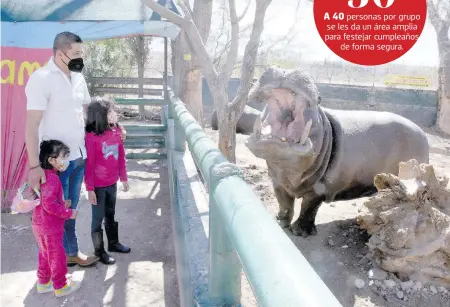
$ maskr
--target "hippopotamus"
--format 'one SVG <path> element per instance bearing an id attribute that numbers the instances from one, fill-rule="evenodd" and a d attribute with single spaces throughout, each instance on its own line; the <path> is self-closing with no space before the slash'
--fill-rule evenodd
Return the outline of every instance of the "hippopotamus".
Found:
<path id="1" fill-rule="evenodd" d="M 316 84 L 308 74 L 300 69 L 285 70 L 273 67 L 265 71 L 253 86 L 249 94 L 249 100 L 265 103 L 268 113 L 266 120 L 258 119 L 255 123 L 253 132 L 246 141 L 246 145 L 255 156 L 266 160 L 268 171 L 279 206 L 279 210 L 276 219 L 282 228 L 288 227 L 294 235 L 306 237 L 317 234 L 315 222 L 316 215 L 321 204 L 336 201 L 354 199 L 375 194 L 377 190 L 374 185 L 374 176 L 380 173 L 398 174 L 399 162 L 415 159 L 421 163 L 429 163 L 429 144 L 425 133 L 419 126 L 404 117 L 390 112 L 343 110 L 330 109 L 321 106 L 321 98 Z M 291 224 L 294 212 L 294 202 L 296 198 L 302 198 L 300 214 L 299 218 Z"/>
<path id="2" fill-rule="evenodd" d="M 253 131 L 254 123 L 259 117 L 264 116 L 261 112 L 256 109 L 246 105 L 243 112 L 238 121 L 236 127 L 236 133 L 238 133 L 246 135 L 250 135 Z M 211 116 L 211 126 L 212 130 L 218 130 L 218 125 L 217 112 L 218 111 L 214 110 Z"/>

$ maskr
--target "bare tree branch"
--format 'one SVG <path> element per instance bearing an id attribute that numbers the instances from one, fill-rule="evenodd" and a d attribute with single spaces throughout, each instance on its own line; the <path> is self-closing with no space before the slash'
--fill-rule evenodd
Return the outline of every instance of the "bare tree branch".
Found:
<path id="1" fill-rule="evenodd" d="M 194 4 L 193 13 L 192 17 L 197 28 L 199 32 L 204 44 L 206 45 L 210 32 L 211 26 L 211 18 L 204 18 L 204 16 L 211 15 L 213 4 L 213 0 L 195 0 Z"/>
<path id="2" fill-rule="evenodd" d="M 228 83 L 233 71 L 235 62 L 237 58 L 239 45 L 239 25 L 236 10 L 235 4 L 235 0 L 228 0 L 229 4 L 231 27 L 231 37 L 230 48 L 227 54 L 226 61 L 223 67 L 219 76 L 219 82 L 224 84 Z"/>
<path id="3" fill-rule="evenodd" d="M 193 13 L 191 9 L 189 4 L 189 0 L 182 0 L 184 1 L 179 1 L 178 3 L 183 12 L 186 17 L 185 18 L 190 20 L 193 21 Z"/>
<path id="4" fill-rule="evenodd" d="M 192 20 L 189 20 L 178 15 L 165 8 L 152 0 L 140 0 L 145 4 L 151 9 L 158 14 L 163 17 L 169 20 L 180 27 L 184 29 L 189 39 L 188 40 L 191 44 L 192 50 L 196 50 L 195 51 L 198 57 L 203 60 L 199 61 L 199 66 L 203 68 L 204 74 L 211 80 L 218 77 L 217 73 L 209 56 L 206 49 L 201 36 L 197 28 Z M 208 85 L 213 86 L 213 83 Z"/>
<path id="5" fill-rule="evenodd" d="M 428 10 L 431 23 L 432 23 L 437 33 L 438 32 L 439 32 L 442 26 L 442 24 L 443 20 L 441 18 L 437 9 L 437 7 L 433 2 L 433 0 L 428 0 L 427 3 Z"/>
<path id="6" fill-rule="evenodd" d="M 243 12 L 242 13 L 238 18 L 238 22 L 242 21 L 242 20 L 245 16 L 246 15 L 251 2 L 252 1 L 248 0 L 247 1 L 246 7 L 245 7 Z"/>
<path id="7" fill-rule="evenodd" d="M 192 9 L 190 5 L 189 0 L 182 0 L 183 2 L 183 3 L 189 11 L 192 16 L 193 14 Z"/>
<path id="8" fill-rule="evenodd" d="M 245 49 L 243 60 L 243 66 L 241 70 L 241 81 L 236 95 L 232 102 L 230 107 L 238 115 L 242 114 L 247 100 L 248 94 L 252 84 L 260 39 L 264 28 L 264 20 L 266 11 L 272 0 L 260 0 L 256 2 L 255 16 L 252 31 L 248 42 Z"/>

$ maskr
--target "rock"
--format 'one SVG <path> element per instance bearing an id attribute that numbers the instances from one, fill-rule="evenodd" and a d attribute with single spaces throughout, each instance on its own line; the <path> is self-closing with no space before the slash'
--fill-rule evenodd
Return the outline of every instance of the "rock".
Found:
<path id="1" fill-rule="evenodd" d="M 365 282 L 361 279 L 356 279 L 355 282 L 355 286 L 359 289 L 360 289 L 364 288 L 365 284 Z"/>
<path id="2" fill-rule="evenodd" d="M 379 280 L 385 280 L 387 277 L 387 272 L 384 271 L 378 268 L 373 268 L 368 272 L 368 276 L 370 279 Z"/>
<path id="3" fill-rule="evenodd" d="M 372 280 L 369 281 L 369 286 L 373 286 L 374 285 L 374 281 Z"/>
<path id="4" fill-rule="evenodd" d="M 384 280 L 384 284 L 385 284 L 387 288 L 391 289 L 395 287 L 396 285 L 395 281 L 388 279 L 389 280 Z"/>
<path id="5" fill-rule="evenodd" d="M 412 289 L 407 289 L 406 292 L 408 294 L 410 294 L 412 291 Z"/>
<path id="6" fill-rule="evenodd" d="M 335 246 L 335 242 L 331 239 L 328 239 L 328 242 L 329 246 L 334 247 Z"/>
<path id="7" fill-rule="evenodd" d="M 438 291 L 441 293 L 446 293 L 446 289 L 442 286 L 438 288 Z"/>
<path id="8" fill-rule="evenodd" d="M 342 249 L 347 249 L 348 247 L 348 245 L 344 245 L 343 244 Z"/>
<path id="9" fill-rule="evenodd" d="M 417 291 L 422 289 L 422 283 L 419 281 L 415 283 L 412 288 L 414 291 Z"/>
<path id="10" fill-rule="evenodd" d="M 361 258 L 359 261 L 359 264 L 364 265 L 369 263 L 370 262 L 367 258 L 363 257 L 365 258 Z"/>
<path id="11" fill-rule="evenodd" d="M 256 187 L 256 191 L 257 189 L 259 191 L 264 189 L 265 188 L 264 185 L 260 184 L 259 183 Z"/>
<path id="12" fill-rule="evenodd" d="M 414 283 L 412 280 L 410 280 L 408 281 L 402 282 L 400 285 L 402 290 L 404 291 L 409 290 L 413 287 Z"/>
<path id="13" fill-rule="evenodd" d="M 335 207 L 335 205 L 336 204 L 332 203 L 331 202 L 330 207 Z"/>
<path id="14" fill-rule="evenodd" d="M 375 282 L 374 282 L 376 286 L 380 287 L 382 284 L 379 280 L 375 280 Z"/>
<path id="15" fill-rule="evenodd" d="M 430 291 L 434 293 L 434 294 L 438 293 L 438 292 L 435 286 L 431 285 L 430 287 Z"/>
<path id="16" fill-rule="evenodd" d="M 340 266 L 344 266 L 344 263 L 342 262 L 338 262 L 339 267 Z"/>
<path id="17" fill-rule="evenodd" d="M 401 291 L 397 291 L 396 294 L 396 295 L 399 299 L 403 299 L 404 295 L 405 294 Z"/>

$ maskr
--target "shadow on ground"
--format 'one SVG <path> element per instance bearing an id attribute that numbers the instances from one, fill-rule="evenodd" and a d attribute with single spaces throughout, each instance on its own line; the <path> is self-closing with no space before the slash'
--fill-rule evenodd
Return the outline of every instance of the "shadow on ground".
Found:
<path id="1" fill-rule="evenodd" d="M 2 214 L 2 259 L 1 268 L 2 278 L 1 283 L 2 289 L 1 306 L 49 307 L 58 306 L 96 307 L 103 306 L 119 307 L 158 306 L 179 306 L 179 300 L 171 222 L 169 191 L 167 183 L 167 168 L 164 161 L 133 161 L 128 161 L 129 179 L 131 190 L 126 193 L 120 190 L 116 210 L 116 219 L 119 223 L 120 239 L 122 243 L 131 246 L 131 253 L 127 254 L 110 253 L 117 259 L 116 265 L 108 266 L 99 263 L 89 268 L 74 267 L 68 269 L 75 279 L 83 279 L 82 288 L 75 294 L 65 298 L 57 298 L 51 294 L 38 294 L 35 289 L 37 261 L 37 250 L 31 229 L 29 216 Z M 91 210 L 84 196 L 80 202 L 81 209 L 77 223 L 77 232 L 81 250 L 87 254 L 93 254 L 93 249 L 90 234 Z"/>

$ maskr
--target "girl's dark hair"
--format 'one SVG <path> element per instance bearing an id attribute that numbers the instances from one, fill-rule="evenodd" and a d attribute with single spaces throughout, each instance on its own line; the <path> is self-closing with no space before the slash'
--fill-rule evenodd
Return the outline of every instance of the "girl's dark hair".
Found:
<path id="1" fill-rule="evenodd" d="M 65 157 L 69 155 L 70 151 L 67 145 L 62 142 L 58 140 L 45 140 L 40 143 L 40 149 L 39 158 L 40 164 L 42 168 L 50 170 L 55 168 L 48 162 L 49 158 L 57 158 L 61 155 Z"/>
<path id="2" fill-rule="evenodd" d="M 85 129 L 86 133 L 92 132 L 97 135 L 102 135 L 106 131 L 110 129 L 110 126 L 108 122 L 108 111 L 114 108 L 114 102 L 110 100 L 105 99 L 98 97 L 93 97 L 88 107 L 86 124 Z"/>

